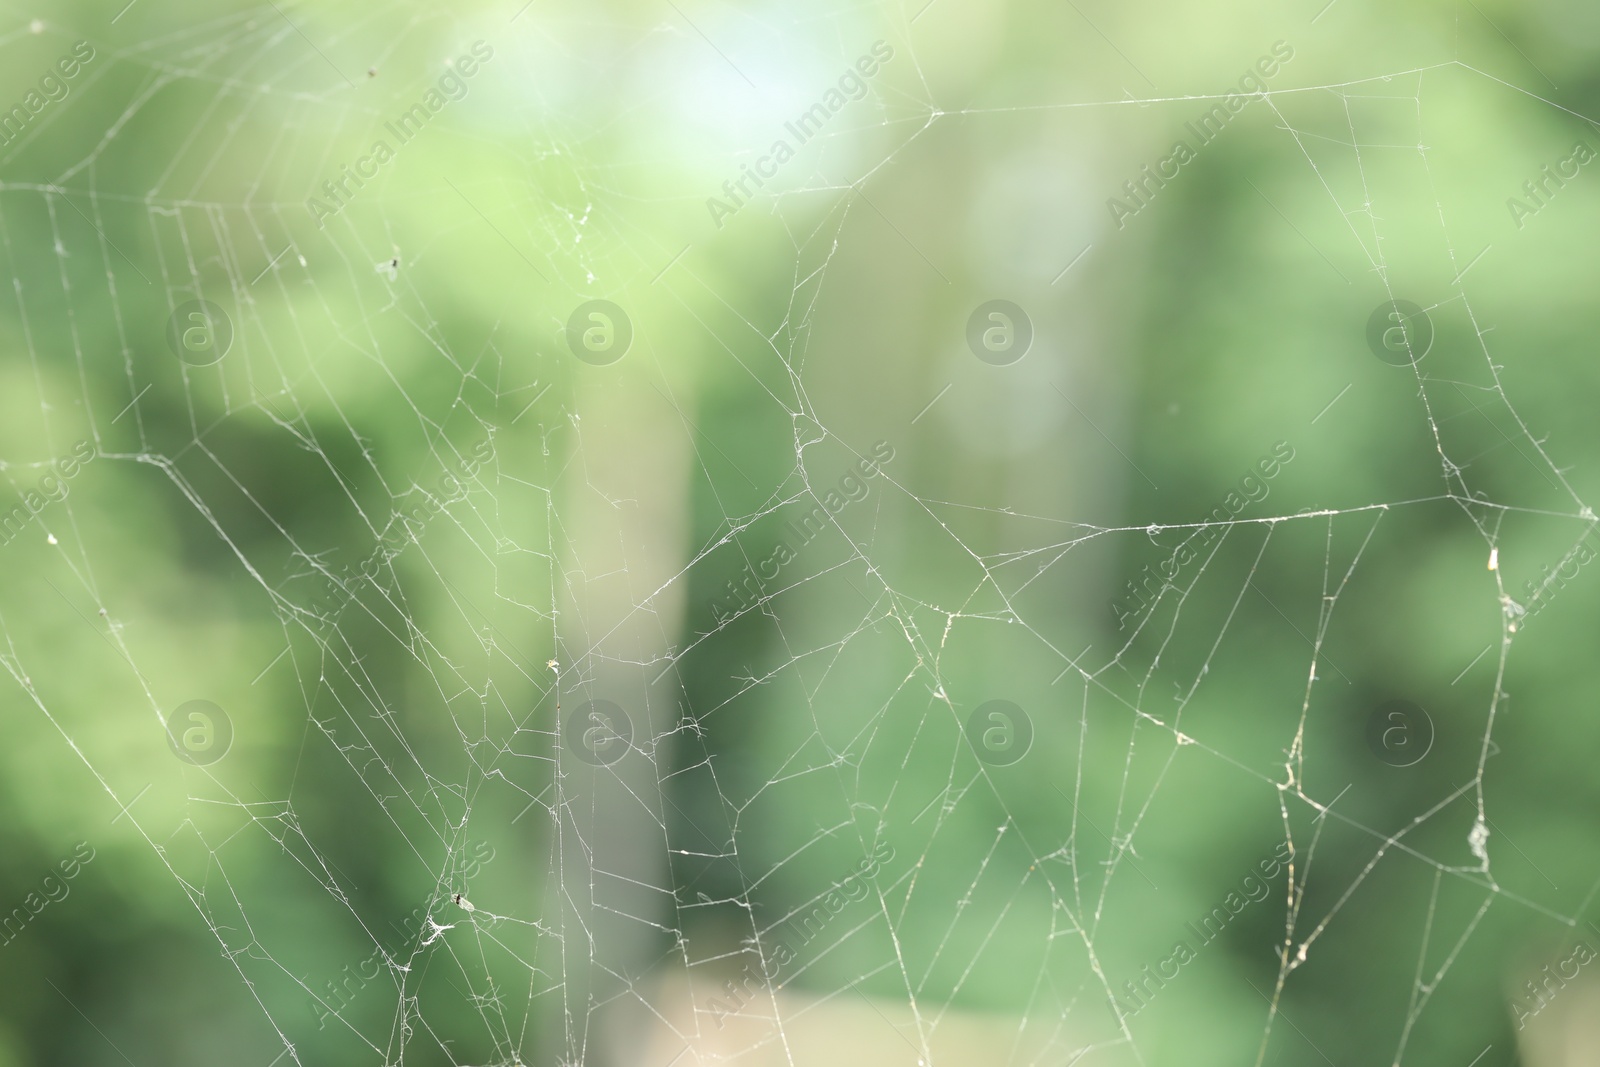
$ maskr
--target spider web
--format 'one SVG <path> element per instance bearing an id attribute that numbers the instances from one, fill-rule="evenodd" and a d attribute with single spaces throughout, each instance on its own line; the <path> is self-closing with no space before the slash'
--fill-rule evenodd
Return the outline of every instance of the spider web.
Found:
<path id="1" fill-rule="evenodd" d="M 1320 85 L 1300 59 L 1119 228 L 1099 205 L 1223 93 L 982 99 L 951 110 L 905 12 L 877 33 L 866 10 L 720 15 L 386 9 L 244 9 L 175 28 L 135 8 L 127 30 L 36 23 L 0 39 L 13 70 L 44 70 L 78 38 L 112 40 L 6 151 L 0 234 L 13 291 L 7 479 L 20 496 L 84 439 L 95 457 L 12 543 L 3 661 L 24 709 L 15 794 L 70 776 L 108 797 L 34 819 L 88 824 L 171 892 L 123 906 L 214 944 L 215 1033 L 194 1045 L 259 1063 L 1308 1063 L 1374 1047 L 1395 1062 L 1504 1062 L 1508 993 L 1474 976 L 1523 974 L 1504 946 L 1580 934 L 1593 889 L 1581 857 L 1530 829 L 1529 800 L 1492 801 L 1515 651 L 1598 520 L 1541 424 L 1563 424 L 1559 395 L 1521 375 L 1541 417 L 1516 404 L 1494 281 L 1535 256 L 1578 189 L 1540 208 L 1545 236 L 1511 237 L 1498 198 L 1566 150 L 1559 132 L 1479 184 L 1461 104 L 1524 109 L 1548 128 L 1590 138 L 1588 120 L 1463 59 Z M 1231 159 L 1252 189 L 1218 204 L 1257 276 L 1149 283 L 1200 328 L 1073 325 L 1166 236 L 1174 205 L 1204 203 Z M 723 231 L 701 204 L 883 38 L 896 53 Z M 304 205 L 478 42 L 494 54 L 373 179 L 318 227 Z M 1262 427 L 1247 455 L 1216 419 L 1134 435 L 1131 392 L 1095 351 L 1167 340 L 1149 390 Z M 1026 233 L 1042 192 L 997 178 L 941 196 L 936 160 L 963 136 L 1009 138 L 1006 174 L 1065 176 L 1077 201 Z M 1009 367 L 980 363 L 962 340 L 968 313 L 1001 284 L 1034 314 L 1035 349 Z M 1412 767 L 1387 766 L 1361 739 L 1373 707 L 1398 696 L 1432 709 L 1435 748 Z M 1361 331 L 1371 304 L 1412 299 L 1437 333 L 1427 355 L 1389 367 L 1366 351 Z M 573 308 L 597 298 L 621 307 L 636 332 L 620 362 L 589 366 L 568 349 Z M 192 300 L 224 307 L 234 342 L 215 365 L 184 363 L 160 342 Z M 234 738 L 216 762 L 174 762 L 174 707 L 214 700 Z M 1030 746 L 1014 763 L 986 759 L 974 714 L 998 698 L 1021 710 Z M 964 255 L 937 207 L 966 196 L 1016 245 Z M 1326 363 L 1218 355 L 1220 330 L 1272 351 L 1315 350 Z M 1306 310 L 1305 335 L 1271 338 L 1261 293 Z M 662 113 L 698 109 L 688 149 L 651 131 Z M 1106 609 L 1133 574 L 1154 575 L 1125 619 Z M 1103 129 L 1136 125 L 1137 157 L 1115 157 Z M 1234 467 L 1266 491 L 1235 509 Z M 1193 932 L 1223 906 L 1223 947 Z M 1038 147 L 1100 143 L 1091 163 Z M 1353 1045 L 1344 1011 L 1364 1019 L 1375 1045 Z M 1181 939 L 1194 957 L 1149 981 Z M 1424 544 L 1427 575 L 1399 574 Z"/>

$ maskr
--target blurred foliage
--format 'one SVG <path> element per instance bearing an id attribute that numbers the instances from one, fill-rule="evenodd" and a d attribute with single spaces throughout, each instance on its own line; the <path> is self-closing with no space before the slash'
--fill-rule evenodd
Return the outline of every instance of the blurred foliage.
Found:
<path id="1" fill-rule="evenodd" d="M 823 931 L 785 987 L 1019 1018 L 1055 1059 L 1118 1036 L 1101 977 L 1117 992 L 1287 838 L 1304 883 L 1290 953 L 1317 932 L 1283 991 L 1265 1062 L 1430 1062 L 1513 1062 L 1516 992 L 1594 919 L 1591 659 L 1600 578 L 1581 568 L 1505 643 L 1505 627 L 1592 526 L 1593 267 L 1599 179 L 1585 167 L 1519 226 L 1506 201 L 1596 133 L 1600 21 L 1578 3 L 1136 7 L 934 2 L 924 10 L 566 4 L 223 6 L 69 2 L 4 29 L 0 108 L 25 96 L 80 39 L 96 56 L 4 147 L 0 253 L 14 296 L 0 307 L 0 461 L 18 503 L 82 440 L 95 456 L 3 546 L 0 599 L 10 743 L 0 750 L 0 914 L 21 906 L 81 841 L 97 856 L 0 951 L 0 1067 L 108 1063 L 307 1062 L 634 1062 L 624 1041 L 584 1030 L 588 1010 L 787 925 L 888 842 L 876 896 Z M 1254 1063 L 1285 939 L 1283 878 L 1129 1023 L 1144 1063 Z M 896 54 L 750 204 L 718 227 L 704 203 L 880 37 Z M 1278 40 L 1295 51 L 1271 85 L 1119 228 L 1106 205 Z M 480 40 L 494 51 L 465 89 L 320 227 L 304 205 Z M 1200 527 L 1279 441 L 1295 455 L 1139 624 L 1120 628 L 1110 604 Z M 772 598 L 720 625 L 713 609 L 880 440 L 894 458 L 765 588 Z M 596 696 L 622 700 L 641 748 L 611 772 L 561 753 L 562 716 Z M 1363 337 L 1373 307 L 1396 296 L 1427 306 L 1437 336 L 1415 371 L 1375 359 Z M 1029 311 L 1034 348 L 1007 368 L 976 361 L 963 341 L 971 308 L 1000 296 Z M 1000 697 L 1028 711 L 1035 740 L 1012 766 L 980 765 L 962 729 L 971 709 Z M 1423 762 L 1391 767 L 1364 740 L 1372 709 L 1393 698 L 1427 708 L 1437 737 Z M 590 367 L 567 351 L 568 315 L 591 298 L 620 304 L 637 332 L 624 360 Z M 166 342 L 173 308 L 203 297 L 227 309 L 236 339 L 213 367 L 182 363 Z M 163 717 L 193 698 L 225 708 L 235 739 L 214 764 L 177 759 Z M 1472 853 L 1480 768 L 1491 871 Z"/>

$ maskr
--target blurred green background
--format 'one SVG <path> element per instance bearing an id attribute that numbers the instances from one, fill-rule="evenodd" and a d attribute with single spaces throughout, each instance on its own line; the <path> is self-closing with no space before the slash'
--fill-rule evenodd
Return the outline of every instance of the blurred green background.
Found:
<path id="1" fill-rule="evenodd" d="M 1589 1065 L 1600 1058 L 1600 930 L 1592 644 L 1597 631 L 1595 371 L 1600 14 L 1571 0 L 1176 5 L 571 3 L 229 5 L 119 0 L 11 10 L 0 27 L 0 472 L 0 646 L 7 724 L 0 762 L 0 1067 L 58 1064 L 1373 1064 Z M 1016 305 L 1032 333 L 1025 355 L 969 347 L 973 313 L 994 299 Z M 1411 301 L 1420 359 L 1367 341 L 1391 301 Z"/>

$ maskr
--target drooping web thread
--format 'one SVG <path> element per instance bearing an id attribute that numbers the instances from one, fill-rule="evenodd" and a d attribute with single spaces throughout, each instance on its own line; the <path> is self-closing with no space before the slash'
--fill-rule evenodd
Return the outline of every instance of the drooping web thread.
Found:
<path id="1" fill-rule="evenodd" d="M 221 73 L 231 63 L 276 64 L 293 42 L 288 28 L 266 16 L 227 16 L 103 62 L 142 77 L 118 124 L 134 124 L 166 84 L 215 93 L 185 156 L 147 194 L 130 198 L 90 153 L 49 181 L 7 183 L 8 200 L 48 219 L 48 260 L 9 224 L 4 241 L 14 282 L 28 263 L 57 262 L 55 289 L 17 289 L 24 321 L 91 302 L 109 308 L 121 354 L 108 361 L 69 317 L 63 338 L 100 472 L 159 486 L 208 541 L 208 568 L 251 589 L 250 617 L 273 620 L 283 639 L 254 680 L 299 699 L 268 742 L 243 740 L 270 716 L 239 717 L 241 741 L 297 751 L 284 778 L 257 786 L 220 763 L 184 771 L 185 817 L 175 828 L 128 810 L 127 821 L 186 896 L 289 1061 L 299 1063 L 330 1028 L 379 1063 L 426 1053 L 452 1063 L 534 1063 L 544 1039 L 574 1063 L 599 1053 L 594 1021 L 613 998 L 634 1001 L 661 1032 L 690 1047 L 749 1005 L 771 1021 L 743 1052 L 789 1045 L 806 1009 L 868 995 L 911 1019 L 901 1038 L 926 1062 L 1014 915 L 1028 915 L 1045 950 L 1030 963 L 1004 1062 L 1055 1062 L 1112 1049 L 1143 1063 L 1136 1020 L 1115 1010 L 1135 961 L 1117 945 L 1125 887 L 1140 881 L 1141 832 L 1183 762 L 1199 760 L 1268 796 L 1293 856 L 1269 906 L 1282 912 L 1275 981 L 1263 993 L 1257 1064 L 1282 1028 L 1284 996 L 1384 860 L 1401 854 L 1433 877 L 1394 1062 L 1406 1062 L 1412 1031 L 1495 902 L 1576 921 L 1496 879 L 1484 787 L 1508 662 L 1526 607 L 1493 568 L 1503 627 L 1490 655 L 1475 773 L 1397 832 L 1348 817 L 1308 765 L 1338 607 L 1392 514 L 1447 503 L 1473 523 L 1491 559 L 1508 515 L 1551 513 L 1586 534 L 1597 521 L 1508 397 L 1438 190 L 1436 251 L 1457 281 L 1425 310 L 1466 323 L 1478 362 L 1465 384 L 1409 366 L 1443 485 L 1434 497 L 1203 520 L 1101 525 L 919 494 L 908 463 L 913 426 L 886 429 L 900 459 L 874 464 L 867 493 L 844 508 L 824 504 L 871 446 L 831 429 L 811 386 L 812 328 L 854 222 L 875 212 L 863 185 L 941 121 L 981 121 L 985 110 L 940 112 L 930 97 L 855 119 L 906 138 L 848 183 L 826 179 L 771 202 L 795 261 L 782 321 L 763 324 L 686 262 L 652 291 L 709 335 L 722 367 L 787 438 L 785 463 L 754 507 L 732 504 L 738 462 L 696 431 L 665 371 L 656 390 L 682 423 L 681 450 L 718 519 L 665 568 L 611 623 L 653 618 L 662 647 L 631 659 L 585 628 L 582 590 L 603 584 L 568 517 L 622 509 L 586 471 L 612 426 L 563 384 L 558 320 L 536 365 L 507 350 L 503 323 L 487 323 L 465 348 L 447 322 L 451 297 L 412 283 L 452 240 L 482 239 L 475 207 L 413 252 L 378 225 L 392 208 L 384 188 L 371 189 L 307 249 L 298 205 L 208 197 L 203 174 L 237 159 L 220 105 L 239 92 L 244 113 L 353 108 L 279 79 L 247 91 Z M 1414 175 L 1433 188 L 1423 94 L 1445 77 L 1498 79 L 1460 63 L 1350 83 L 1261 93 L 1279 143 L 1343 219 L 1366 267 L 1393 301 L 1380 193 L 1368 179 L 1369 141 L 1354 104 L 1414 127 Z M 1235 755 L 1184 724 L 1285 532 L 1320 538 L 1302 690 L 1270 713 L 1286 740 L 1281 766 Z M 957 690 L 945 665 L 971 636 L 999 626 L 1032 664 L 1047 659 L 1065 711 L 1034 709 L 1041 747 L 1069 760 L 1057 786 L 1021 793 L 973 753 L 963 726 L 982 694 Z M 1134 558 L 1170 538 L 1204 546 L 1099 657 L 1062 645 L 1057 622 L 1026 607 L 1029 587 L 1109 541 Z M 70 492 L 32 537 L 65 599 L 100 638 L 86 647 L 124 672 L 156 729 L 170 708 L 170 667 L 141 647 L 102 577 L 94 514 Z M 606 166 L 574 162 L 584 210 L 549 207 L 510 233 L 551 275 L 648 275 L 672 253 L 607 217 Z M 237 348 L 219 371 L 168 366 L 161 390 L 130 341 L 154 294 L 225 294 L 236 313 Z M 1440 410 L 1463 411 L 1462 397 L 1511 421 L 1506 446 L 1530 456 L 1561 497 L 1560 509 L 1483 498 Z M 616 912 L 591 864 L 610 828 L 582 775 L 621 782 L 670 882 L 647 910 Z M 25 651 L 15 610 L 5 622 L 7 673 L 120 809 L 139 791 L 40 679 L 42 653 Z M 568 714 L 620 670 L 642 678 L 626 758 L 646 773 L 572 764 Z M 354 823 L 407 855 L 403 904 L 352 872 L 337 818 L 301 810 L 309 776 L 339 774 L 365 801 Z M 774 685 L 797 697 L 773 730 L 790 745 L 753 783 L 712 752 L 736 711 Z M 689 594 L 720 599 L 727 575 L 761 572 L 769 529 L 822 506 L 829 539 L 715 614 L 681 607 Z M 362 543 L 334 542 L 252 462 L 252 449 L 294 456 L 294 477 L 319 488 Z M 689 992 L 614 968 L 593 917 L 646 928 Z M 663 703 L 657 681 L 703 675 L 758 622 L 781 647 L 698 705 L 689 681 Z M 829 791 L 828 816 L 769 845 L 760 800 L 803 775 Z M 867 646 L 886 666 L 849 732 L 826 709 L 828 671 Z M 938 542 L 959 598 L 933 595 L 891 559 L 887 528 Z M 1368 839 L 1365 863 L 1322 886 L 1310 877 L 1329 826 Z M 1452 855 L 1411 842 L 1465 798 L 1476 810 Z M 142 221 L 157 257 L 130 262 L 108 235 L 127 211 Z M 308 922 L 358 947 L 330 965 L 300 944 Z M 699 908 L 733 924 L 725 957 L 706 960 Z M 276 864 L 297 919 L 237 865 Z M 974 511 L 1006 529 L 1004 551 L 960 533 Z M 540 159 L 598 152 L 577 133 L 542 144 Z M 715 801 L 716 819 L 682 812 L 680 779 Z M 374 446 L 365 388 L 380 390 L 388 456 Z M 764 978 L 731 1002 L 726 977 L 753 958 Z M 51 456 L 68 451 L 60 414 L 40 401 Z M 1436 910 L 1451 885 L 1480 895 L 1464 917 Z M 829 920 L 789 961 L 795 931 L 822 906 Z M 93 261 L 107 291 L 83 293 L 71 259 Z M 1210 97 L 1162 97 L 1078 105 L 1179 107 Z M 714 869 L 715 896 L 680 876 L 688 859 Z M 1112 799 L 1105 824 L 1080 809 L 1090 793 Z M 11 464 L 11 485 L 26 490 L 40 465 Z M 1127 740 L 1106 750 L 1107 708 Z M 642 332 L 636 360 L 664 361 Z M 267 159 L 295 148 L 289 123 Z M 35 345 L 27 353 L 36 377 L 51 357 Z M 695 624 L 654 618 L 670 602 Z M 509 892 L 513 864 L 536 890 Z M 318 361 L 322 345 L 343 351 L 340 367 Z M 844 142 L 857 132 L 842 121 L 823 135 Z M 339 377 L 359 363 L 375 387 Z M 817 608 L 819 586 L 848 609 Z M 462 1004 L 475 1026 L 445 1025 Z M 1055 805 L 1047 819 L 1017 798 Z M 490 193 L 468 179 L 463 200 Z"/>

